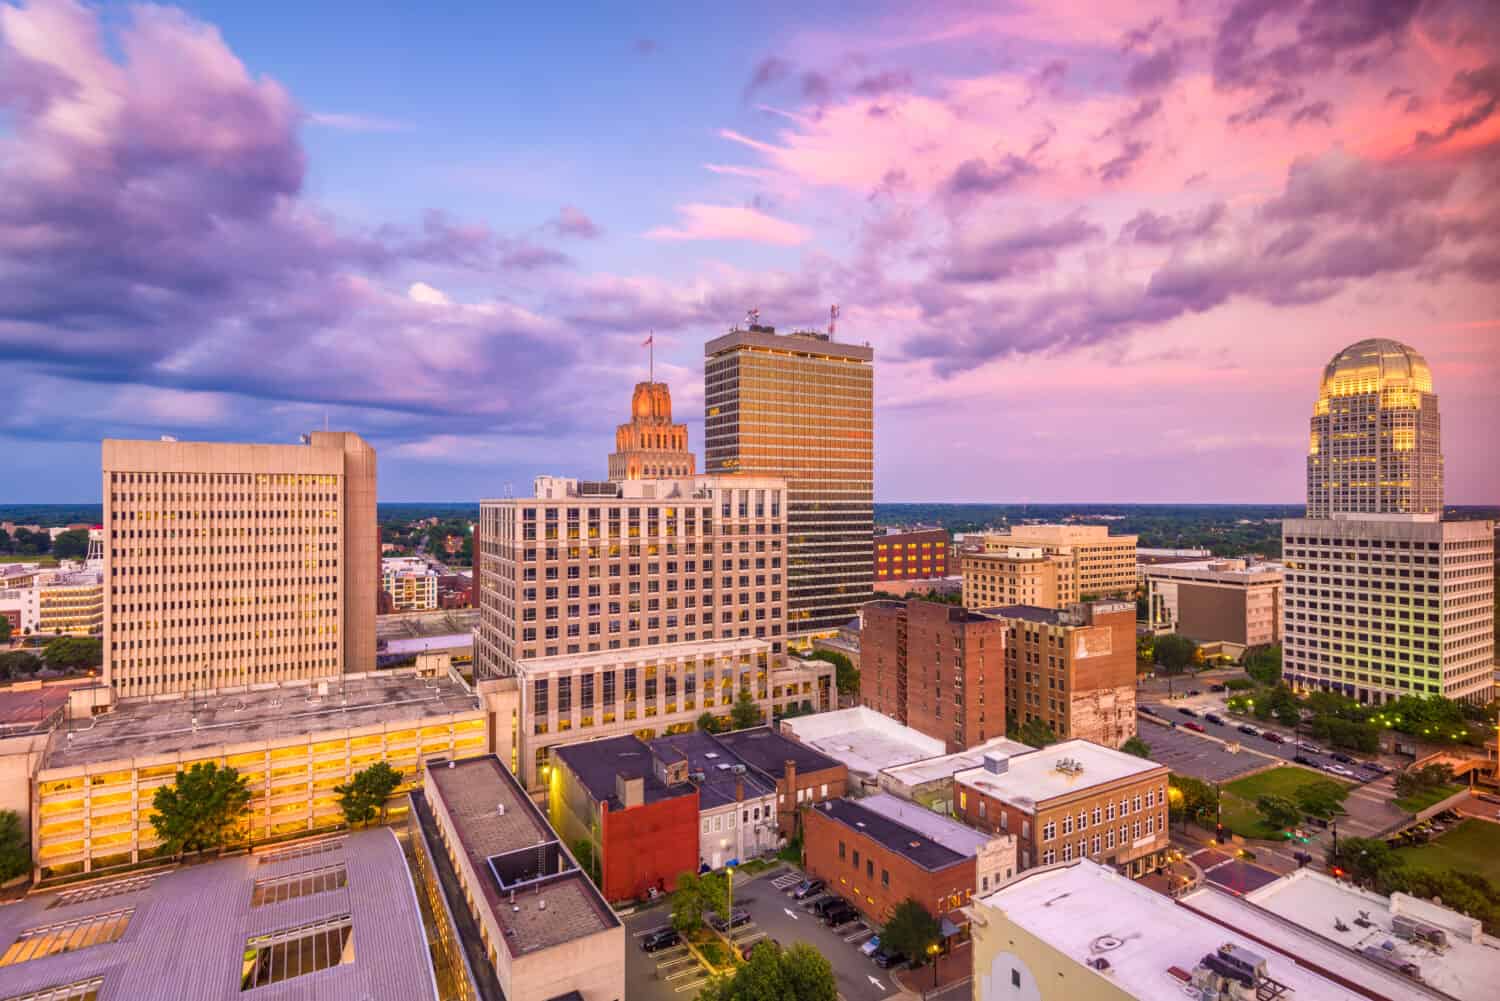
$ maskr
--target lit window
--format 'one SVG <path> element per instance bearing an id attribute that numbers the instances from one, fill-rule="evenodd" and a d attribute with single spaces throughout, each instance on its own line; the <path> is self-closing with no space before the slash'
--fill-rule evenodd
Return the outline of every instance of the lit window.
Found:
<path id="1" fill-rule="evenodd" d="M 343 916 L 248 939 L 244 951 L 241 990 L 249 990 L 354 962 L 351 916 Z"/>
<path id="2" fill-rule="evenodd" d="M 257 880 L 253 888 L 251 906 L 255 907 L 342 888 L 347 885 L 347 871 L 344 862 L 336 865 L 284 876 Z"/>
<path id="3" fill-rule="evenodd" d="M 95 977 L 87 980 L 45 988 L 37 991 L 10 997 L 6 1001 L 96 1001 L 103 986 L 103 977 Z"/>
<path id="4" fill-rule="evenodd" d="M 24 930 L 0 958 L 0 966 L 7 966 L 61 953 L 75 951 L 89 946 L 117 941 L 123 934 L 134 912 L 133 908 L 105 913 Z"/>

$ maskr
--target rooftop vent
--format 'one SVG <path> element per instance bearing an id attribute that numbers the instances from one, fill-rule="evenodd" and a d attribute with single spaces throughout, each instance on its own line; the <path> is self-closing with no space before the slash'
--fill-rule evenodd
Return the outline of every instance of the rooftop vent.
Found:
<path id="1" fill-rule="evenodd" d="M 983 766 L 985 770 L 993 774 L 1005 774 L 1008 770 L 1008 754 L 996 752 L 986 752 L 983 756 Z"/>
<path id="2" fill-rule="evenodd" d="M 1056 770 L 1063 774 L 1071 776 L 1076 776 L 1083 773 L 1084 769 L 1083 763 L 1077 759 L 1069 757 L 1060 759 L 1056 762 Z"/>
<path id="3" fill-rule="evenodd" d="M 709 759 L 715 759 L 719 757 L 718 752 L 706 752 L 705 757 Z"/>
<path id="4" fill-rule="evenodd" d="M 502 802 L 497 805 L 497 815 L 503 817 L 506 812 L 506 805 Z"/>

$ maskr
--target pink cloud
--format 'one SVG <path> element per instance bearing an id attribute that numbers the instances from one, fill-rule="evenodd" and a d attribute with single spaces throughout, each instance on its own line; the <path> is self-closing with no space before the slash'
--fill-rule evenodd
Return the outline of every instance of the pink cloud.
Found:
<path id="1" fill-rule="evenodd" d="M 678 207 L 683 218 L 681 226 L 653 228 L 644 235 L 649 238 L 663 240 L 736 240 L 787 246 L 799 245 L 811 239 L 811 232 L 801 225 L 773 217 L 749 207 L 689 203 Z"/>

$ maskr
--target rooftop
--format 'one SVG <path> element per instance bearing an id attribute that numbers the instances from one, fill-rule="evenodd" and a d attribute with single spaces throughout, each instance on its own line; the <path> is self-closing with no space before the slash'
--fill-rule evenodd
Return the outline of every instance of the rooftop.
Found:
<path id="1" fill-rule="evenodd" d="M 1280 580 L 1285 569 L 1280 563 L 1250 563 L 1243 559 L 1202 559 L 1177 562 L 1156 564 L 1141 568 L 1147 577 L 1173 578 L 1177 577 L 1206 580 L 1241 581 L 1247 582 Z"/>
<path id="2" fill-rule="evenodd" d="M 1364 1001 L 1364 996 L 1299 965 L 1298 960 L 1217 923 L 1107 867 L 1086 861 L 1033 869 L 978 902 L 972 909 L 983 923 L 988 909 L 1000 910 L 1006 919 L 1079 963 L 1077 977 L 1104 977 L 1123 994 L 1146 1001 L 1183 996 L 1185 984 L 1168 969 L 1191 971 L 1206 957 L 1228 943 L 1258 954 L 1266 960 L 1268 976 L 1293 990 L 1296 1001 Z M 975 980 L 976 993 L 983 994 L 988 978 L 982 970 Z M 1097 972 L 1084 964 L 1097 959 L 1107 960 L 1106 970 Z"/>
<path id="3" fill-rule="evenodd" d="M 387 641 L 386 646 L 378 652 L 383 655 L 411 655 L 431 651 L 447 651 L 473 647 L 473 632 L 452 634 L 392 639 Z"/>
<path id="4" fill-rule="evenodd" d="M 937 871 L 959 863 L 972 856 L 960 853 L 936 841 L 919 831 L 866 806 L 863 800 L 835 799 L 815 804 L 814 809 L 853 830 L 868 837 L 926 870 Z"/>
<path id="5" fill-rule="evenodd" d="M 803 743 L 845 764 L 851 772 L 873 775 L 885 769 L 941 755 L 946 751 L 946 743 L 901 724 L 893 719 L 867 707 L 857 707 L 782 720 L 783 729 Z"/>
<path id="6" fill-rule="evenodd" d="M 1064 613 L 1060 610 L 1028 605 L 1009 605 L 992 607 L 979 610 L 982 615 L 995 618 L 1016 619 L 1040 624 L 1055 625 L 1064 624 Z"/>
<path id="7" fill-rule="evenodd" d="M 774 731 L 768 725 L 716 735 L 716 739 L 751 767 L 759 769 L 775 780 L 784 774 L 785 761 L 791 760 L 799 773 L 805 774 L 839 767 L 840 762 L 814 749 Z"/>
<path id="8" fill-rule="evenodd" d="M 657 664 L 687 660 L 770 652 L 770 643 L 763 639 L 743 637 L 737 638 L 664 644 L 623 650 L 609 650 L 529 659 L 518 663 L 518 669 L 525 674 L 537 674 L 546 672 L 579 669 L 586 672 L 594 668 L 609 669 L 634 665 Z"/>
<path id="9" fill-rule="evenodd" d="M 742 764 L 737 756 L 715 738 L 701 732 L 665 736 L 653 740 L 650 745 L 652 752 L 665 761 L 680 760 L 686 755 L 690 771 L 703 773 L 704 779 L 698 784 L 700 810 L 723 806 L 736 801 L 738 784 L 742 781 L 746 798 L 775 794 L 775 784 L 760 771 L 747 769 L 741 774 L 734 773 L 734 766 Z"/>
<path id="10" fill-rule="evenodd" d="M 947 780 L 958 772 L 982 766 L 984 752 L 994 751 L 1014 756 L 1034 751 L 1032 747 L 1005 737 L 997 737 L 968 750 L 920 760 L 886 769 L 881 774 L 904 786 L 919 786 L 929 782 Z"/>
<path id="11" fill-rule="evenodd" d="M 705 357 L 711 357 L 722 352 L 740 348 L 755 348 L 794 354 L 803 353 L 852 361 L 870 362 L 873 358 L 873 349 L 867 344 L 863 346 L 837 341 L 817 332 L 797 331 L 787 334 L 776 334 L 774 327 L 753 323 L 749 329 L 733 328 L 726 334 L 705 343 Z"/>
<path id="12" fill-rule="evenodd" d="M 289 682 L 276 687 L 217 694 L 210 697 L 129 700 L 118 703 L 113 711 L 94 717 L 89 725 L 71 724 L 55 732 L 42 767 L 61 768 L 141 756 L 169 755 L 243 743 L 290 741 L 312 734 L 381 725 L 397 720 L 419 721 L 479 712 L 479 700 L 465 684 L 451 676 L 423 677 L 408 670 L 335 676 L 324 683 Z"/>
<path id="13" fill-rule="evenodd" d="M 1103 784 L 1160 771 L 1165 782 L 1166 767 L 1149 760 L 1082 739 L 1071 739 L 1007 759 L 1005 772 L 996 774 L 983 765 L 954 774 L 955 781 L 1025 810 L 1034 811 L 1037 804 Z"/>
<path id="14" fill-rule="evenodd" d="M 1396 956 L 1418 964 L 1424 983 L 1462 1001 L 1476 1001 L 1494 997 L 1495 985 L 1500 976 L 1500 941 L 1479 931 L 1477 921 L 1443 907 L 1400 893 L 1385 897 L 1303 868 L 1246 895 L 1244 902 L 1252 908 L 1299 926 L 1351 954 L 1368 946 L 1382 947 L 1389 941 Z M 1392 930 L 1393 917 L 1401 915 L 1444 930 L 1449 948 L 1441 953 L 1422 944 L 1397 937 Z M 1369 928 L 1357 923 L 1363 914 L 1370 923 Z M 1340 931 L 1336 921 L 1347 927 Z M 1360 959 L 1360 966 L 1371 965 Z"/>
<path id="15" fill-rule="evenodd" d="M 0 736 L 15 736 L 45 731 L 60 722 L 63 710 L 75 685 L 64 684 L 42 685 L 32 682 L 0 689 Z"/>
<path id="16" fill-rule="evenodd" d="M 481 886 L 467 888 L 482 900 L 504 933 L 506 945 L 513 957 L 556 946 L 617 926 L 618 919 L 560 843 L 556 833 L 499 759 L 492 755 L 428 767 L 425 797 L 443 806 L 452 821 L 459 851 L 480 875 Z"/>
<path id="17" fill-rule="evenodd" d="M 971 857 L 992 840 L 992 836 L 919 805 L 889 794 L 882 793 L 862 798 L 857 801 L 862 806 L 923 835 L 928 839 L 966 857 Z"/>
<path id="18" fill-rule="evenodd" d="M 53 892 L 35 893 L 0 910 L 0 951 L 9 952 L 29 930 L 128 912 L 128 922 L 117 939 L 0 966 L 1 991 L 9 998 L 101 978 L 97 1001 L 135 1001 L 146 998 L 192 998 L 196 1001 L 229 1001 L 241 998 L 246 956 L 254 937 L 275 935 L 326 921 L 353 927 L 341 964 L 254 989 L 254 997 L 282 1001 L 313 998 L 436 998 L 437 991 L 417 899 L 399 842 L 390 829 L 374 829 L 300 843 L 196 865 L 82 882 Z M 325 890 L 256 905 L 253 900 L 258 882 L 316 872 L 325 880 Z M 317 853 L 279 857 L 300 845 L 319 845 Z M 342 868 L 344 885 L 336 885 Z"/>
<path id="19" fill-rule="evenodd" d="M 641 778 L 643 782 L 643 801 L 647 804 L 693 794 L 693 787 L 688 783 L 667 784 L 656 774 L 655 761 L 650 747 L 634 735 L 587 741 L 555 748 L 552 754 L 566 764 L 595 802 L 607 802 L 612 811 L 625 807 L 617 795 L 617 778 Z"/>

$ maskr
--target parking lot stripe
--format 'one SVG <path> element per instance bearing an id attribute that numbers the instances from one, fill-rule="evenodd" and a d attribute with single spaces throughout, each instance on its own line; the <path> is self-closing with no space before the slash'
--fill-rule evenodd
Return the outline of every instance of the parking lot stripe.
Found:
<path id="1" fill-rule="evenodd" d="M 697 990 L 707 983 L 709 978 L 705 976 L 701 979 L 678 986 L 674 988 L 674 992 L 679 993 L 690 990 Z"/>
<path id="2" fill-rule="evenodd" d="M 671 926 L 664 924 L 662 925 L 637 931 L 633 933 L 633 937 L 643 937 L 656 932 L 665 930 Z"/>
<path id="3" fill-rule="evenodd" d="M 701 967 L 695 964 L 673 972 L 661 978 L 669 981 L 679 979 L 684 976 L 689 976 L 701 972 Z"/>
<path id="4" fill-rule="evenodd" d="M 872 930 L 866 927 L 844 938 L 844 942 L 853 942 L 867 938 L 873 934 Z"/>

